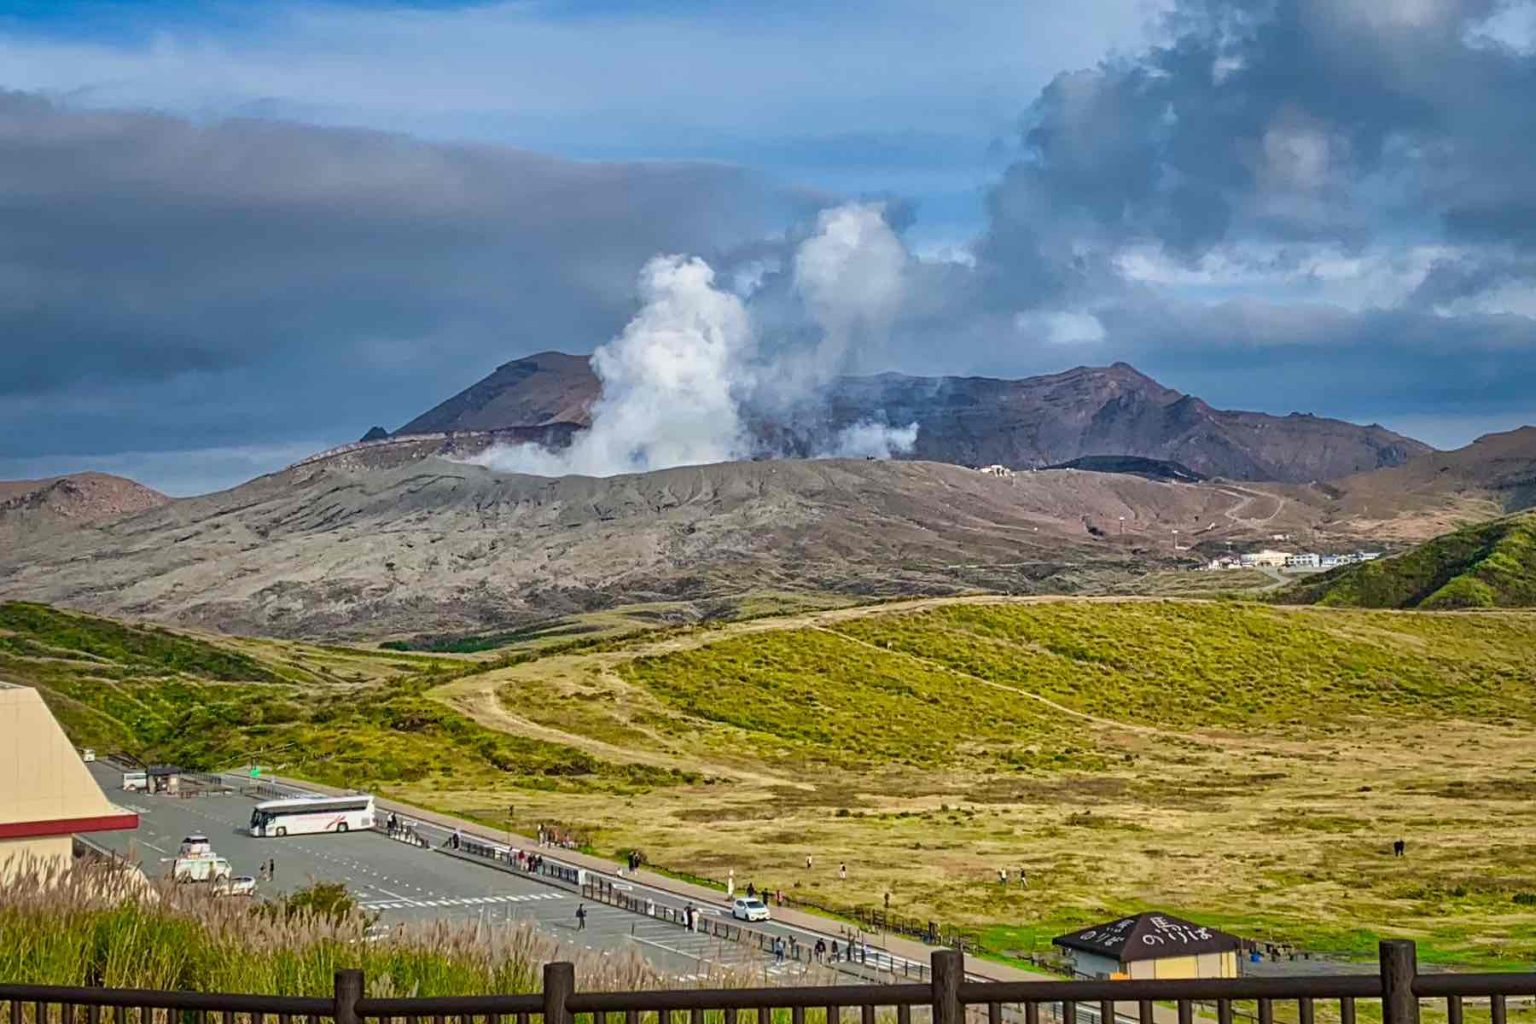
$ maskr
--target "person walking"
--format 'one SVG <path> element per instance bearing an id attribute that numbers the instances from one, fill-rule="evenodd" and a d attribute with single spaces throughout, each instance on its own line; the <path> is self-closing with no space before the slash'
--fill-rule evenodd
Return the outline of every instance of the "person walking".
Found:
<path id="1" fill-rule="evenodd" d="M 840 958 L 840 950 L 837 940 L 834 939 L 831 943 L 830 948 L 830 958 L 833 963 L 837 962 Z"/>
<path id="2" fill-rule="evenodd" d="M 1021 888 L 1027 888 L 1028 886 L 1027 869 L 1021 866 L 1019 873 L 1019 879 Z"/>
<path id="3" fill-rule="evenodd" d="M 269 881 L 274 880 L 275 878 L 275 858 L 271 858 L 268 862 L 267 876 Z"/>
<path id="4" fill-rule="evenodd" d="M 774 938 L 773 949 L 777 963 L 782 964 L 785 959 L 785 943 L 782 936 L 778 936 Z"/>
<path id="5" fill-rule="evenodd" d="M 847 876 L 847 872 L 846 863 L 839 863 L 839 880 L 846 880 Z"/>
<path id="6" fill-rule="evenodd" d="M 813 865 L 813 859 L 811 854 L 807 854 L 805 860 L 805 868 L 807 872 L 811 872 Z"/>
<path id="7" fill-rule="evenodd" d="M 1007 873 L 1006 869 L 998 869 L 998 882 L 1000 886 L 1006 887 L 1007 883 Z"/>
<path id="8" fill-rule="evenodd" d="M 819 936 L 813 948 L 813 953 L 815 960 L 819 963 L 824 960 L 827 950 L 826 941 Z"/>
<path id="9" fill-rule="evenodd" d="M 735 889 L 734 869 L 730 869 L 728 872 L 727 885 L 726 883 L 727 899 L 733 898 Z"/>
<path id="10" fill-rule="evenodd" d="M 577 931 L 584 930 L 586 926 L 587 912 L 584 904 L 579 904 L 575 914 L 577 922 Z"/>
<path id="11" fill-rule="evenodd" d="M 750 880 L 746 889 L 746 894 L 749 899 L 755 898 L 757 894 L 755 886 Z"/>

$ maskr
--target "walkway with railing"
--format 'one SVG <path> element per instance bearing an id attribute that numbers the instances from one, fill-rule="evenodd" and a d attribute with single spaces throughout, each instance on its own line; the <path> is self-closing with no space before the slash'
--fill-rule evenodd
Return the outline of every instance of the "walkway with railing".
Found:
<path id="1" fill-rule="evenodd" d="M 933 953 L 929 983 L 620 992 L 576 992 L 571 963 L 546 964 L 540 994 L 425 998 L 367 998 L 364 974 L 354 970 L 337 971 L 331 998 L 310 998 L 0 984 L 0 1005 L 9 1024 L 231 1024 L 370 1024 L 374 1022 L 489 1024 L 652 1024 L 855 1024 L 888 1020 L 900 1024 L 997 1024 L 1007 1019 L 1085 1024 L 1086 1018 L 1146 1024 L 1171 1016 L 1180 1024 L 1193 1024 L 1196 1017 L 1231 1024 L 1237 1012 L 1251 1009 L 1260 1024 L 1274 1024 L 1280 1007 L 1294 1008 L 1297 1024 L 1315 1024 L 1320 1010 L 1343 1024 L 1356 1024 L 1362 1003 L 1385 1024 L 1420 1024 L 1421 1003 L 1444 1009 L 1446 1024 L 1466 1024 L 1469 1014 L 1490 1024 L 1506 1024 L 1509 999 L 1536 996 L 1536 973 L 1418 974 L 1414 943 L 1399 940 L 1380 943 L 1380 972 L 1366 975 L 1147 981 L 966 982 L 963 954 L 947 950 Z"/>

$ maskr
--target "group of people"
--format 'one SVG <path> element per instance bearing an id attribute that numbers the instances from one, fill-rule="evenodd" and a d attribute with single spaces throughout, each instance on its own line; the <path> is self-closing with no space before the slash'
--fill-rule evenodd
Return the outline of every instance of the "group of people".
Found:
<path id="1" fill-rule="evenodd" d="M 258 879 L 264 881 L 271 881 L 275 876 L 275 859 L 269 858 L 258 867 Z"/>
<path id="2" fill-rule="evenodd" d="M 862 945 L 857 945 L 850 939 L 841 947 L 836 939 L 831 940 L 830 946 L 824 938 L 818 938 L 812 950 L 814 959 L 819 963 L 824 962 L 834 963 L 842 960 L 848 962 L 866 959 L 866 947 Z"/>
<path id="3" fill-rule="evenodd" d="M 540 847 L 557 847 L 567 849 L 578 849 L 581 844 L 575 834 L 567 830 L 551 825 L 539 824 L 537 831 L 537 842 Z"/>
<path id="4" fill-rule="evenodd" d="M 998 882 L 1000 886 L 1006 887 L 1009 883 L 1009 872 L 1005 867 L 998 869 Z M 1018 880 L 1021 888 L 1028 888 L 1028 876 L 1026 868 L 1020 867 L 1018 871 Z"/>

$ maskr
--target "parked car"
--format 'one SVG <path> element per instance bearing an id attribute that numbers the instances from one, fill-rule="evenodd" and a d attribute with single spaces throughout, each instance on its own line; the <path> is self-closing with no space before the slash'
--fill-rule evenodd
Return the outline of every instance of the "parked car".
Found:
<path id="1" fill-rule="evenodd" d="M 84 748 L 82 751 L 82 760 L 87 763 L 92 763 L 96 761 L 96 753 L 94 749 L 90 748 Z"/>
<path id="2" fill-rule="evenodd" d="M 756 897 L 739 897 L 734 900 L 732 906 L 732 916 L 737 919 L 748 921 L 766 921 L 770 919 L 769 909 L 765 903 Z"/>
<path id="3" fill-rule="evenodd" d="M 213 885 L 213 892 L 218 895 L 239 896 L 254 896 L 256 887 L 256 880 L 253 876 L 244 875 L 224 878 L 216 880 Z"/>

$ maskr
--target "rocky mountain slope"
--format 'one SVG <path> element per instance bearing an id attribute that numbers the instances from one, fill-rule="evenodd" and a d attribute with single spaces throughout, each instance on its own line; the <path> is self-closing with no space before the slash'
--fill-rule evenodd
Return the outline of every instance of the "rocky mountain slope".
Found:
<path id="1" fill-rule="evenodd" d="M 916 377 L 897 374 L 842 378 L 829 389 L 824 409 L 796 416 L 793 422 L 758 422 L 760 441 L 771 450 L 805 455 L 842 428 L 865 420 L 920 427 L 911 458 L 974 466 L 998 464 L 1016 468 L 1035 468 L 1089 456 L 1135 456 L 1179 463 L 1200 474 L 1238 480 L 1308 482 L 1399 464 L 1431 448 L 1385 429 L 1299 414 L 1284 417 L 1218 410 L 1197 398 L 1169 389 L 1124 363 L 1104 368 L 1079 367 L 1059 374 L 1014 380 L 973 377 Z M 601 388 L 585 357 L 545 352 L 505 364 L 488 377 L 403 426 L 395 435 L 464 431 L 519 431 L 529 438 L 558 444 L 589 423 L 588 413 Z"/>
<path id="2" fill-rule="evenodd" d="M 1312 521 L 1314 507 L 1255 489 L 1161 482 L 1130 474 L 1043 471 L 1000 477 L 940 463 L 788 460 L 721 464 L 602 479 L 514 476 L 426 455 L 374 466 L 347 455 L 302 466 L 217 494 L 182 500 L 127 519 L 0 549 L 0 597 L 45 601 L 87 610 L 251 633 L 368 636 L 500 627 L 540 617 L 657 599 L 695 600 L 766 591 L 836 592 L 855 595 L 940 594 L 972 589 L 1024 592 L 1073 586 L 1059 575 L 1095 566 L 1160 565 L 1174 558 L 1175 540 L 1246 538 Z"/>
<path id="3" fill-rule="evenodd" d="M 1447 609 L 1536 606 L 1536 512 L 1528 512 L 1451 532 L 1394 557 L 1338 569 L 1290 587 L 1279 597 L 1283 602 L 1353 607 Z"/>
<path id="4" fill-rule="evenodd" d="M 0 531 L 59 528 L 105 522 L 158 507 L 170 501 L 167 496 L 126 478 L 100 473 L 86 473 L 38 480 L 0 481 Z"/>

